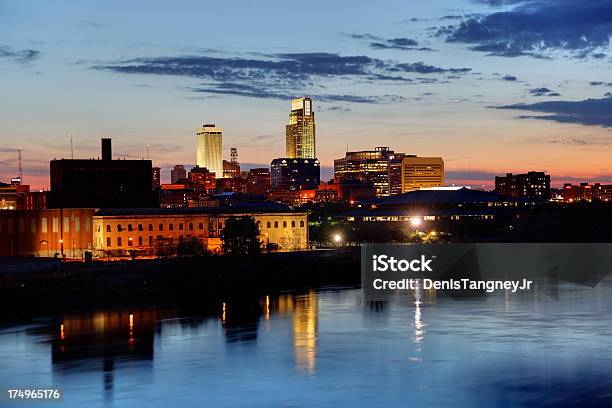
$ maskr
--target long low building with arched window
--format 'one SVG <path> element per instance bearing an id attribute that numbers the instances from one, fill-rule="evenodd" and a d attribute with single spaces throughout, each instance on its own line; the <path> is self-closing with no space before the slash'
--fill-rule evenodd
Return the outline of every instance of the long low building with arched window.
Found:
<path id="1" fill-rule="evenodd" d="M 173 255 L 183 247 L 188 246 L 195 242 L 207 251 L 220 252 L 222 244 L 221 236 L 226 221 L 231 217 L 252 216 L 258 224 L 260 233 L 259 237 L 262 247 L 286 251 L 303 250 L 308 248 L 308 227 L 307 212 L 293 212 L 287 208 L 283 208 L 260 210 L 256 209 L 208 208 L 180 208 L 176 209 L 148 208 L 146 209 L 109 209 L 96 211 L 93 217 L 93 241 L 94 253 L 100 256 L 119 256 L 131 254 L 143 256 Z"/>
<path id="2" fill-rule="evenodd" d="M 188 254 L 199 249 L 219 253 L 222 246 L 222 231 L 227 220 L 231 217 L 253 216 L 258 224 L 262 249 L 286 251 L 304 250 L 308 248 L 308 218 L 306 212 L 295 212 L 286 206 L 270 202 L 263 202 L 252 205 L 204 208 L 73 209 L 15 210 L 0 211 L 0 233 L 4 238 L 0 243 L 0 256 L 14 256 L 61 257 L 81 259 L 89 252 L 95 257 L 112 257 L 131 256 L 136 257 L 173 256 L 182 250 Z"/>

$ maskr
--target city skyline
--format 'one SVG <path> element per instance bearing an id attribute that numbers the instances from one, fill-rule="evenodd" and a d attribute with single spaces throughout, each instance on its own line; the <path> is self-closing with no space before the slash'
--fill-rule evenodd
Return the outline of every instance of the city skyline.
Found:
<path id="1" fill-rule="evenodd" d="M 49 187 L 49 159 L 71 157 L 71 137 L 76 158 L 98 157 L 98 140 L 103 137 L 113 138 L 117 157 L 146 158 L 148 149 L 154 165 L 162 168 L 162 181 L 166 182 L 174 164 L 195 165 L 194 127 L 212 121 L 225 129 L 224 158 L 229 158 L 229 147 L 238 147 L 243 167 L 268 167 L 271 159 L 284 156 L 287 103 L 294 97 L 312 96 L 317 118 L 317 152 L 324 180 L 331 178 L 333 162 L 347 151 L 370 150 L 379 145 L 418 156 L 442 156 L 446 164 L 446 184 L 485 184 L 491 189 L 496 175 L 534 170 L 549 173 L 555 188 L 566 182 L 612 182 L 610 155 L 612 105 L 610 75 L 611 1 L 544 0 L 539 2 L 515 0 L 445 1 L 431 3 L 391 1 L 386 8 L 364 2 L 317 3 L 303 11 L 303 21 L 313 21 L 313 27 L 298 28 L 279 2 L 240 7 L 186 3 L 180 8 L 163 3 L 95 4 L 5 1 L 0 7 L 0 68 L 4 81 L 0 112 L 0 181 L 17 176 L 17 149 L 22 147 L 24 182 L 38 188 Z M 512 23 L 519 17 L 533 23 L 526 28 Z M 216 15 L 204 25 L 196 23 L 202 15 Z M 146 18 L 151 24 L 134 24 Z"/>

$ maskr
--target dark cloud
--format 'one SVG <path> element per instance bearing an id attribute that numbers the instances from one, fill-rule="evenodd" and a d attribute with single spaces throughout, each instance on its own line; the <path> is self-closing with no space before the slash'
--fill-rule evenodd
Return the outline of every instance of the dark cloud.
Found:
<path id="1" fill-rule="evenodd" d="M 368 78 L 373 80 L 388 81 L 410 82 L 415 82 L 411 79 L 400 76 L 396 76 L 380 74 L 376 74 L 369 77 Z"/>
<path id="2" fill-rule="evenodd" d="M 417 51 L 436 51 L 429 47 L 420 46 L 417 40 L 410 38 L 393 38 L 387 39 L 366 33 L 364 34 L 344 34 L 350 38 L 358 40 L 365 40 L 369 42 L 368 45 L 374 49 L 391 49 Z"/>
<path id="3" fill-rule="evenodd" d="M 324 110 L 329 112 L 342 113 L 350 112 L 351 110 L 351 109 L 345 106 L 331 106 L 324 109 Z"/>
<path id="4" fill-rule="evenodd" d="M 446 15 L 441 17 L 440 16 L 440 20 L 459 20 L 464 18 L 464 16 L 462 15 Z"/>
<path id="5" fill-rule="evenodd" d="M 428 65 L 422 62 L 417 62 L 415 63 L 400 63 L 393 67 L 390 67 L 390 71 L 394 71 L 413 72 L 422 74 L 441 73 L 466 73 L 472 70 L 469 68 L 444 68 Z"/>
<path id="6" fill-rule="evenodd" d="M 508 10 L 495 12 L 479 16 L 470 16 L 457 24 L 438 28 L 437 33 L 449 42 L 472 44 L 471 49 L 478 51 L 486 52 L 490 55 L 512 57 L 528 55 L 538 57 L 545 57 L 556 51 L 564 51 L 580 58 L 592 57 L 603 58 L 609 50 L 612 33 L 612 0 L 528 0 L 518 1 L 496 0 L 488 1 L 479 1 L 493 6 L 514 5 Z"/>
<path id="7" fill-rule="evenodd" d="M 294 93 L 284 93 L 271 91 L 265 88 L 252 85 L 233 83 L 222 83 L 220 84 L 203 84 L 200 86 L 191 89 L 195 92 L 251 97 L 263 99 L 278 99 L 285 100 L 294 98 L 301 95 Z M 405 98 L 395 95 L 387 95 L 367 96 L 344 94 L 311 94 L 318 102 L 346 102 L 370 104 L 374 104 L 390 102 L 404 102 Z"/>
<path id="8" fill-rule="evenodd" d="M 603 86 L 612 87 L 612 82 L 595 81 L 591 81 L 590 84 L 590 85 L 595 86 Z"/>
<path id="9" fill-rule="evenodd" d="M 16 62 L 22 64 L 31 62 L 36 59 L 40 56 L 40 51 L 28 49 L 22 50 L 15 50 L 7 46 L 0 46 L 0 58 L 4 58 L 11 59 Z"/>
<path id="10" fill-rule="evenodd" d="M 256 58 L 197 56 L 162 57 L 152 58 L 137 58 L 106 65 L 96 65 L 91 68 L 121 73 L 184 76 L 204 79 L 212 81 L 190 89 L 196 92 L 244 96 L 268 99 L 286 99 L 313 89 L 325 89 L 324 82 L 330 79 L 380 81 L 412 82 L 412 79 L 404 77 L 402 73 L 414 72 L 422 74 L 467 73 L 470 68 L 442 68 L 420 62 L 414 63 L 402 63 L 372 58 L 364 55 L 358 56 L 343 56 L 333 53 L 285 53 L 281 54 L 266 55 Z M 322 93 L 317 97 L 321 100 L 363 103 L 380 103 L 384 101 L 401 100 L 398 96 L 385 95 L 381 96 L 359 96 Z M 436 82 L 437 78 L 431 78 L 431 82 Z M 398 43 L 402 43 L 401 39 L 396 39 Z"/>
<path id="11" fill-rule="evenodd" d="M 361 34 L 349 33 L 345 33 L 344 35 L 350 38 L 360 40 L 364 40 L 379 41 L 383 40 L 383 38 L 367 33 Z"/>
<path id="12" fill-rule="evenodd" d="M 541 88 L 533 88 L 529 89 L 529 93 L 534 96 L 560 96 L 560 94 L 548 88 L 544 87 L 539 87 Z"/>
<path id="13" fill-rule="evenodd" d="M 530 118 L 553 121 L 563 123 L 571 123 L 591 126 L 612 127 L 612 97 L 606 97 L 601 99 L 588 99 L 580 101 L 549 101 L 530 104 L 518 104 L 495 107 L 498 109 L 503 109 L 522 110 L 542 113 L 546 113 L 549 115 L 535 116 L 520 116 L 520 118 Z"/>
<path id="14" fill-rule="evenodd" d="M 502 77 L 503 80 L 508 81 L 516 81 L 519 79 L 515 76 L 510 75 L 506 75 Z"/>

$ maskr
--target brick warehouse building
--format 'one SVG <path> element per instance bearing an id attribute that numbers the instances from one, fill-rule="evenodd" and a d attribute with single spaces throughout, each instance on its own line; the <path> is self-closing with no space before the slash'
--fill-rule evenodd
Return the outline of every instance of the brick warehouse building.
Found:
<path id="1" fill-rule="evenodd" d="M 253 216 L 259 225 L 261 246 L 265 248 L 272 244 L 275 249 L 287 251 L 308 249 L 308 231 L 307 212 L 293 212 L 286 207 L 277 205 L 272 208 L 255 208 L 233 209 L 229 208 L 127 209 L 63 209 L 0 211 L 0 236 L 6 237 L 0 241 L 0 256 L 14 256 L 61 257 L 81 259 L 87 250 L 97 257 L 118 256 L 156 256 L 163 245 L 165 254 L 173 255 L 180 243 L 195 238 L 206 250 L 220 252 L 222 231 L 227 219 L 233 216 Z"/>
<path id="2" fill-rule="evenodd" d="M 70 258 L 81 258 L 84 252 L 93 248 L 92 220 L 94 209 L 43 209 L 41 210 L 30 210 L 0 211 L 0 256 L 27 256 L 52 257 L 56 254 Z"/>

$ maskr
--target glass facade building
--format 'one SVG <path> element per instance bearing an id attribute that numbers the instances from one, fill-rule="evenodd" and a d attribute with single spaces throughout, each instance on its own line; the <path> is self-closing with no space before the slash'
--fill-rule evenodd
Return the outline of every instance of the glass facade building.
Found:
<path id="1" fill-rule="evenodd" d="M 376 147 L 375 150 L 365 151 L 347 152 L 344 158 L 334 160 L 334 178 L 337 183 L 350 180 L 372 183 L 375 188 L 377 197 L 387 196 L 390 194 L 389 187 L 389 163 L 397 157 L 402 157 L 401 153 L 395 153 L 387 147 Z"/>
<path id="2" fill-rule="evenodd" d="M 289 123 L 286 127 L 286 158 L 303 158 L 312 159 L 316 158 L 315 133 L 314 113 L 312 107 L 312 99 L 307 97 L 292 100 L 291 107 L 291 111 L 289 117 Z"/>
<path id="3" fill-rule="evenodd" d="M 211 172 L 215 173 L 215 176 L 219 178 L 223 177 L 222 144 L 222 129 L 212 124 L 206 124 L 202 127 L 197 129 L 196 134 L 197 152 L 196 163 L 198 167 L 202 167 L 207 169 Z"/>

